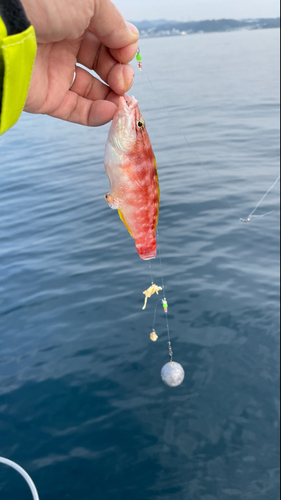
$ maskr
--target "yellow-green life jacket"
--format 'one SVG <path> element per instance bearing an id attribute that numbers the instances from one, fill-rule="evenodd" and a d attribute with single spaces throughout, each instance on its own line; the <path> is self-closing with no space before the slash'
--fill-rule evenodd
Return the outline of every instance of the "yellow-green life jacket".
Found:
<path id="1" fill-rule="evenodd" d="M 36 38 L 34 29 L 31 25 L 19 0 L 0 0 L 0 136 L 14 125 L 18 120 L 24 108 L 27 97 L 29 87 L 37 48 Z"/>

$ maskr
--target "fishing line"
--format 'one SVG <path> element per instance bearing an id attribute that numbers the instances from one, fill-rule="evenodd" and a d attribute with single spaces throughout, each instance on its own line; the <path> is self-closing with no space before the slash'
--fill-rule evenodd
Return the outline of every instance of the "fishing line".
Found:
<path id="1" fill-rule="evenodd" d="M 159 242 L 158 243 L 158 251 L 160 260 L 160 264 L 162 283 L 162 287 L 157 286 L 153 281 L 151 264 L 151 260 L 149 263 L 149 267 L 152 280 L 151 285 L 144 293 L 145 297 L 145 301 L 143 309 L 145 309 L 147 304 L 147 299 L 155 293 L 158 295 L 161 290 L 163 293 L 163 299 L 159 299 L 156 304 L 154 312 L 153 325 L 152 333 L 150 335 L 150 339 L 155 342 L 158 340 L 158 336 L 155 330 L 156 315 L 159 302 L 160 302 L 161 300 L 166 319 L 166 324 L 168 343 L 169 363 L 163 366 L 161 373 L 162 379 L 168 386 L 175 387 L 180 386 L 186 376 L 183 368 L 180 364 L 173 361 L 173 355 L 169 322 L 168 313 L 168 303 L 166 298 L 164 277 L 163 272 L 162 259 Z M 136 56 L 138 63 L 138 68 L 142 73 L 142 57 L 139 49 Z M 158 229 L 155 236 L 158 241 Z M 142 83 L 142 90 L 143 88 L 143 81 Z"/>
<path id="2" fill-rule="evenodd" d="M 263 218 L 274 213 L 275 211 L 276 210 L 260 215 L 254 215 L 257 210 L 262 203 L 270 192 L 273 190 L 276 185 L 280 180 L 280 174 L 278 177 L 272 185 L 268 190 L 263 196 L 254 209 L 250 214 L 247 219 L 240 218 L 241 222 L 245 223 L 249 223 L 250 222 L 252 218 Z"/>
<path id="3" fill-rule="evenodd" d="M 159 303 L 160 302 L 162 302 L 162 299 L 158 299 L 158 302 L 157 300 L 154 312 L 153 325 L 153 331 L 155 331 L 156 316 L 157 310 Z"/>
<path id="4" fill-rule="evenodd" d="M 159 243 L 159 232 L 157 228 L 157 235 L 158 249 L 160 264 L 161 275 L 163 296 L 162 303 L 166 318 L 166 322 L 168 339 L 168 344 L 170 348 L 171 344 L 171 339 L 169 323 L 168 316 L 168 303 L 166 298 L 165 285 L 164 279 L 163 268 L 161 250 L 161 246 Z"/>
<path id="5" fill-rule="evenodd" d="M 152 270 L 152 265 L 150 260 L 149 262 L 149 269 L 151 282 L 152 286 L 154 282 Z"/>

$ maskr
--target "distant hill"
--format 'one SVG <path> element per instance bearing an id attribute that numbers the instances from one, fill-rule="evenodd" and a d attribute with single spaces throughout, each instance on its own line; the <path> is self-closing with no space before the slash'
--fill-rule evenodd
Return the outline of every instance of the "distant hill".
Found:
<path id="1" fill-rule="evenodd" d="M 168 23 L 168 22 L 171 23 L 174 21 L 168 21 L 164 19 L 159 20 L 149 21 L 146 20 L 138 22 L 131 22 L 140 30 L 147 30 L 151 29 L 156 28 L 159 26 L 164 25 Z"/>
<path id="2" fill-rule="evenodd" d="M 225 19 L 217 20 L 195 21 L 185 22 L 161 20 L 136 22 L 134 23 L 138 28 L 142 37 L 178 36 L 199 33 L 204 33 L 219 32 L 232 31 L 244 29 L 254 30 L 261 29 L 265 29 L 280 28 L 280 18 L 264 18 L 262 19 L 251 19 L 241 20 Z"/>

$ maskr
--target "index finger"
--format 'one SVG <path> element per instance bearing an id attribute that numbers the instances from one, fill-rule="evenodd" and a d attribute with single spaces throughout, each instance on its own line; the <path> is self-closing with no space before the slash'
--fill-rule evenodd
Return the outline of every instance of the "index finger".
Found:
<path id="1" fill-rule="evenodd" d="M 127 23 L 122 15 L 111 0 L 97 0 L 95 7 L 95 13 L 91 21 L 88 29 L 96 35 L 102 43 L 110 49 L 119 49 L 135 43 L 139 40 L 139 33 L 136 27 L 130 23 Z"/>

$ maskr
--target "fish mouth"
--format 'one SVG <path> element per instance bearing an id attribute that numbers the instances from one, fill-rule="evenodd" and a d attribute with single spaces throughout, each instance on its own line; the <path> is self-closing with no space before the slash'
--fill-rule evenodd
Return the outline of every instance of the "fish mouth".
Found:
<path id="1" fill-rule="evenodd" d="M 129 96 L 121 96 L 119 99 L 119 109 L 128 111 L 128 110 L 130 111 L 138 107 L 138 102 L 133 95 L 132 97 Z"/>

